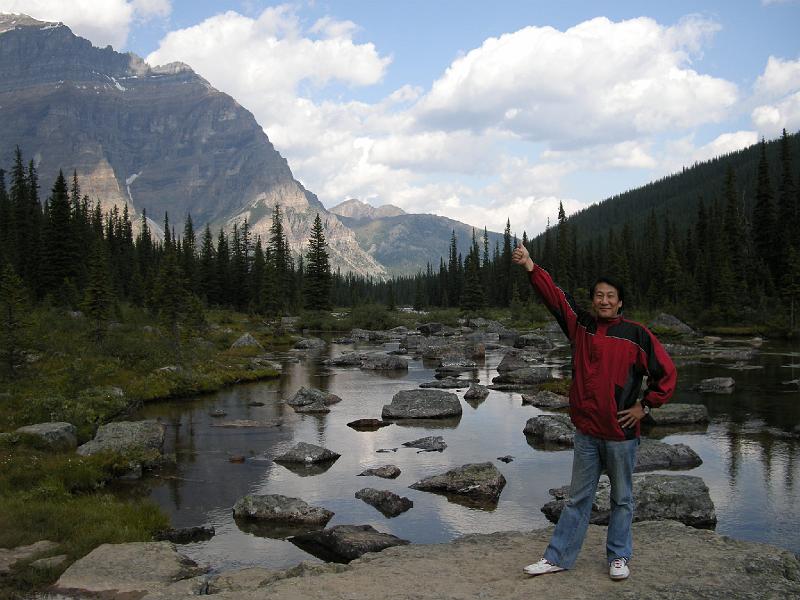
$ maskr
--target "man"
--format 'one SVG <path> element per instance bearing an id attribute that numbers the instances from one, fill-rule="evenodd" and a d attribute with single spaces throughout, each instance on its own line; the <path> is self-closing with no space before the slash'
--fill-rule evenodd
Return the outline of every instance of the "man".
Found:
<path id="1" fill-rule="evenodd" d="M 601 471 L 606 469 L 611 485 L 611 507 L 606 544 L 610 578 L 614 580 L 626 579 L 630 572 L 628 564 L 632 553 L 632 524 L 633 514 L 632 475 L 635 466 L 641 419 L 653 409 L 668 401 L 675 389 L 676 371 L 673 363 L 659 342 L 648 329 L 621 316 L 624 294 L 623 286 L 607 278 L 601 278 L 591 288 L 592 313 L 580 308 L 572 297 L 556 286 L 547 272 L 533 263 L 526 248 L 520 243 L 512 253 L 512 261 L 529 271 L 531 284 L 571 342 L 573 379 L 570 391 L 570 417 L 576 428 L 570 497 L 561 514 L 550 542 L 541 560 L 524 568 L 525 573 L 533 576 L 562 571 L 573 567 L 584 540 Z M 644 374 L 648 381 L 642 400 L 638 399 Z"/>

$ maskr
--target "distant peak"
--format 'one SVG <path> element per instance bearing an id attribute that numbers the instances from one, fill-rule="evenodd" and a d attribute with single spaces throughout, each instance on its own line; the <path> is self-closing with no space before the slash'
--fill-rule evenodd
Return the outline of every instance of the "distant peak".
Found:
<path id="1" fill-rule="evenodd" d="M 52 22 L 40 21 L 24 14 L 20 14 L 0 13 L 0 33 L 13 30 L 19 28 L 29 28 L 49 29 L 57 27 L 64 27 L 63 23 L 57 22 Z"/>
<path id="2" fill-rule="evenodd" d="M 188 72 L 193 73 L 193 70 L 187 63 L 177 62 L 172 62 L 165 65 L 159 65 L 151 68 L 151 73 L 156 74 L 176 74 L 184 72 Z"/>
<path id="3" fill-rule="evenodd" d="M 340 216 L 357 219 L 374 219 L 405 214 L 403 210 L 398 207 L 388 204 L 376 207 L 357 199 L 349 199 L 341 203 L 330 209 L 331 212 Z"/>

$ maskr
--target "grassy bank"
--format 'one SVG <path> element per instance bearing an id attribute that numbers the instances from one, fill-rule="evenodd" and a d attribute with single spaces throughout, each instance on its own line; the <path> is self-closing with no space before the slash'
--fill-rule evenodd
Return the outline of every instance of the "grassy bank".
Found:
<path id="1" fill-rule="evenodd" d="M 231 384 L 279 376 L 279 372 L 259 356 L 265 351 L 252 348 L 231 349 L 231 344 L 245 332 L 251 333 L 267 350 L 286 349 L 292 340 L 268 327 L 261 319 L 227 311 L 208 311 L 205 324 L 181 328 L 176 337 L 142 310 L 121 306 L 115 320 L 99 338 L 95 326 L 80 314 L 41 306 L 27 315 L 21 338 L 24 361 L 0 382 L 0 432 L 12 432 L 20 426 L 47 421 L 67 421 L 77 426 L 79 443 L 91 439 L 98 425 L 128 415 L 143 403 L 210 392 Z M 0 578 L 0 598 L 15 598 L 54 582 L 67 565 L 101 544 L 151 540 L 153 533 L 170 525 L 167 518 L 152 502 L 117 498 L 107 490 L 106 483 L 127 469 L 128 458 L 120 455 L 79 456 L 74 453 L 50 452 L 31 436 L 13 434 L 0 437 L 0 547 L 14 547 L 48 539 L 60 545 L 52 554 L 66 554 L 69 560 L 60 567 L 37 568 L 23 562 L 10 576 Z"/>

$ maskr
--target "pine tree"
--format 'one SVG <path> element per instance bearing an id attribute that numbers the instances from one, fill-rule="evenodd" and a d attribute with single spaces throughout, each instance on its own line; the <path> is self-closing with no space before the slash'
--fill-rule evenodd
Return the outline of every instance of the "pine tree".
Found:
<path id="1" fill-rule="evenodd" d="M 450 242 L 448 259 L 447 282 L 447 289 L 450 306 L 458 306 L 460 297 L 460 273 L 457 246 L 457 237 L 453 228 Z"/>
<path id="2" fill-rule="evenodd" d="M 798 326 L 798 320 L 797 313 L 800 302 L 800 255 L 794 247 L 790 246 L 786 261 L 787 267 L 780 281 L 780 292 L 782 297 L 788 306 L 788 310 L 790 331 L 794 332 Z"/>
<path id="3" fill-rule="evenodd" d="M 756 256 L 768 269 L 772 276 L 773 280 L 777 280 L 779 273 L 779 254 L 776 250 L 776 216 L 772 190 L 769 177 L 769 167 L 766 154 L 766 144 L 763 137 L 760 144 L 760 157 L 758 167 L 755 205 L 753 211 L 752 237 Z"/>
<path id="4" fill-rule="evenodd" d="M 461 307 L 467 311 L 477 311 L 484 307 L 486 303 L 480 272 L 480 258 L 478 246 L 473 229 L 473 235 L 472 246 L 465 262 L 465 283 L 461 298 Z"/>
<path id="5" fill-rule="evenodd" d="M 317 212 L 312 228 L 306 255 L 303 294 L 303 302 L 306 309 L 313 310 L 330 310 L 331 304 L 330 294 L 331 290 L 331 275 L 328 252 L 321 220 Z"/>
<path id="6" fill-rule="evenodd" d="M 726 250 L 729 257 L 735 280 L 742 281 L 745 271 L 746 241 L 744 221 L 739 209 L 738 196 L 733 169 L 729 166 L 726 175 L 724 194 L 726 205 L 723 227 L 726 243 Z"/>
<path id="7" fill-rule="evenodd" d="M 181 345 L 180 324 L 187 312 L 189 295 L 185 289 L 185 283 L 174 248 L 171 244 L 165 248 L 153 289 L 153 305 L 161 322 L 169 332 L 173 347 L 179 361 L 181 360 Z"/>
<path id="8" fill-rule="evenodd" d="M 75 255 L 76 249 L 72 237 L 71 211 L 67 186 L 63 172 L 59 172 L 48 202 L 47 218 L 45 227 L 42 260 L 40 268 L 42 291 L 51 294 L 54 298 L 63 302 L 65 299 L 63 295 L 65 280 L 72 279 L 79 257 Z"/>
<path id="9" fill-rule="evenodd" d="M 788 263 L 788 252 L 797 234 L 796 230 L 800 227 L 797 214 L 797 201 L 795 185 L 792 173 L 791 153 L 789 145 L 789 139 L 785 128 L 781 138 L 780 148 L 781 170 L 781 178 L 778 195 L 778 221 L 777 242 L 778 250 L 781 254 L 780 269 L 781 273 L 786 271 Z"/>
<path id="10" fill-rule="evenodd" d="M 22 361 L 24 343 L 26 338 L 27 316 L 29 314 L 28 301 L 23 282 L 19 276 L 15 273 L 10 263 L 6 262 L 0 273 L 0 362 L 6 375 L 11 378 L 15 376 L 18 366 Z"/>
<path id="11" fill-rule="evenodd" d="M 280 205 L 276 204 L 273 210 L 273 216 L 267 253 L 274 273 L 274 283 L 271 302 L 276 306 L 275 310 L 269 312 L 276 314 L 285 310 L 293 303 L 295 294 L 295 278 L 294 267 L 288 240 L 284 230 Z"/>
<path id="12" fill-rule="evenodd" d="M 198 269 L 198 294 L 209 304 L 216 304 L 219 302 L 217 280 L 217 273 L 215 267 L 216 255 L 213 237 L 208 222 L 204 230 L 200 249 L 200 253 Z"/>
<path id="13" fill-rule="evenodd" d="M 13 229 L 12 214 L 12 209 L 5 182 L 5 171 L 0 168 L 0 264 L 13 261 L 13 245 L 15 238 L 15 233 Z"/>
<path id="14" fill-rule="evenodd" d="M 84 295 L 82 307 L 87 316 L 94 324 L 94 331 L 96 339 L 100 341 L 104 335 L 105 324 L 111 313 L 114 297 L 110 282 L 111 277 L 106 253 L 105 244 L 101 241 L 97 241 L 89 257 L 88 272 L 88 280 Z"/>
<path id="15" fill-rule="evenodd" d="M 197 292 L 199 288 L 199 277 L 197 271 L 197 250 L 196 239 L 191 214 L 187 213 L 183 234 L 180 258 L 180 264 L 189 288 L 192 292 Z"/>
<path id="16" fill-rule="evenodd" d="M 229 245 L 223 229 L 220 228 L 217 240 L 216 257 L 216 276 L 217 290 L 216 295 L 218 303 L 223 306 L 228 305 L 231 301 L 231 285 Z"/>
<path id="17" fill-rule="evenodd" d="M 571 271 L 572 262 L 571 253 L 572 246 L 570 229 L 562 203 L 559 201 L 557 233 L 557 256 L 556 279 L 561 287 L 566 290 L 572 290 L 574 275 Z"/>

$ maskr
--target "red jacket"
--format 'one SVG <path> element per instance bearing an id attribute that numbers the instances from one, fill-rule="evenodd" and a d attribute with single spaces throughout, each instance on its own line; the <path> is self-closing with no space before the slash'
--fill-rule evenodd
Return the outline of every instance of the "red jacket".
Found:
<path id="1" fill-rule="evenodd" d="M 585 434 L 608 440 L 632 439 L 639 436 L 639 422 L 633 428 L 622 428 L 617 421 L 617 411 L 632 407 L 640 393 L 643 376 L 647 374 L 648 382 L 643 399 L 650 407 L 658 407 L 668 401 L 674 392 L 677 378 L 675 366 L 659 341 L 646 327 L 618 316 L 612 319 L 600 319 L 578 306 L 572 297 L 556 286 L 548 273 L 536 264 L 530 274 L 530 282 L 572 343 L 573 351 L 572 361 L 573 381 L 570 390 L 570 417 L 576 428 Z"/>

